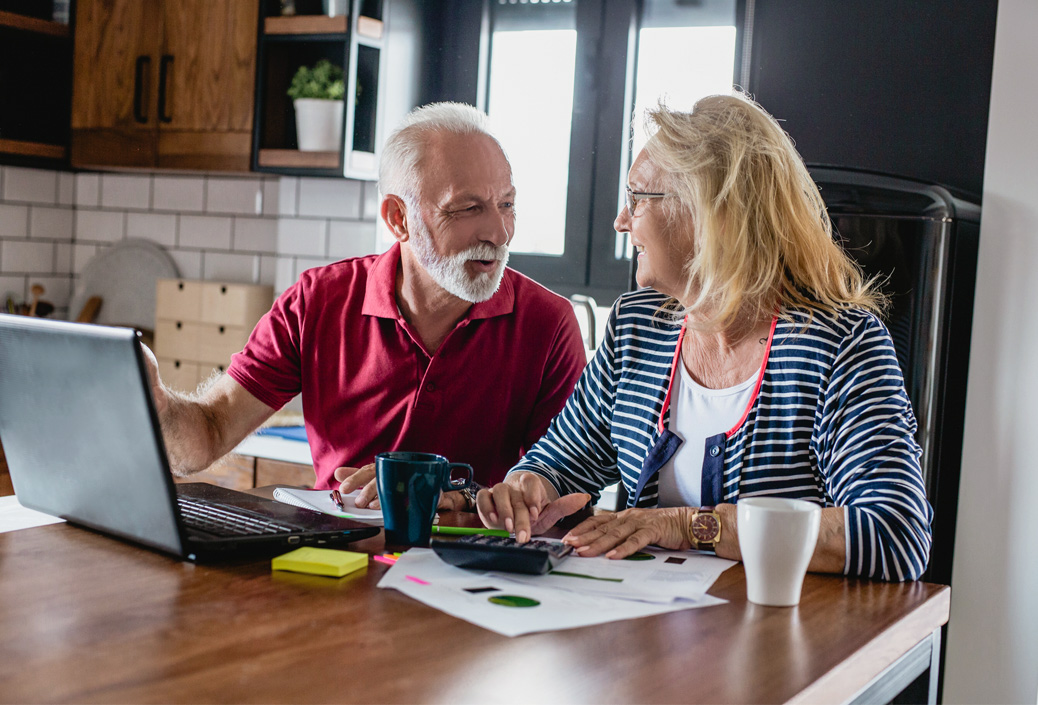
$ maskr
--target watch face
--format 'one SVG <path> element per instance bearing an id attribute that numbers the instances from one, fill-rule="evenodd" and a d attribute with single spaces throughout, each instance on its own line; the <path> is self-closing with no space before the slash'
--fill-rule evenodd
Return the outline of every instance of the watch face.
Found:
<path id="1" fill-rule="evenodd" d="M 705 543 L 710 543 L 715 542 L 720 530 L 720 526 L 717 518 L 714 514 L 708 513 L 699 513 L 693 519 L 691 525 L 691 531 L 692 535 L 698 542 Z"/>

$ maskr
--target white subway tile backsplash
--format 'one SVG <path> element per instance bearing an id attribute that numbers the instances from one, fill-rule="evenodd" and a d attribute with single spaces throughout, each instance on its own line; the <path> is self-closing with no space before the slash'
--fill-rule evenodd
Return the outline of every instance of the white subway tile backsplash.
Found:
<path id="1" fill-rule="evenodd" d="M 260 257 L 258 281 L 255 283 L 273 286 L 276 284 L 276 270 L 278 258 L 272 255 L 261 255 Z"/>
<path id="2" fill-rule="evenodd" d="M 3 312 L 7 312 L 6 307 L 7 298 L 10 297 L 16 304 L 24 302 L 27 288 L 26 279 L 24 276 L 15 276 L 5 275 L 0 277 L 0 306 Z M 0 265 L 2 265 L 2 260 L 0 260 Z"/>
<path id="3" fill-rule="evenodd" d="M 75 181 L 75 175 L 69 172 L 59 172 L 58 177 L 58 204 L 64 206 L 72 206 L 74 203 Z"/>
<path id="4" fill-rule="evenodd" d="M 285 254 L 322 257 L 326 256 L 327 220 L 305 219 L 281 219 L 278 226 L 277 249 L 277 254 Z"/>
<path id="5" fill-rule="evenodd" d="M 225 250 L 229 250 L 231 246 L 231 234 L 232 218 L 228 217 L 182 215 L 179 219 L 179 229 L 178 246 L 182 248 L 191 248 Z"/>
<path id="6" fill-rule="evenodd" d="M 30 211 L 30 219 L 29 236 L 34 239 L 40 238 L 71 241 L 73 236 L 73 221 L 74 213 L 71 209 L 53 207 L 33 206 Z"/>
<path id="7" fill-rule="evenodd" d="M 140 238 L 152 241 L 166 247 L 176 246 L 177 218 L 176 214 L 138 213 L 127 213 L 126 236 L 130 238 Z"/>
<path id="8" fill-rule="evenodd" d="M 145 210 L 151 207 L 151 177 L 147 175 L 141 175 L 103 174 L 101 182 L 101 206 L 107 208 L 116 208 Z"/>
<path id="9" fill-rule="evenodd" d="M 74 202 L 76 206 L 91 207 L 96 207 L 100 205 L 100 175 L 92 173 L 80 173 L 75 175 L 75 191 Z"/>
<path id="10" fill-rule="evenodd" d="M 55 247 L 55 256 L 54 271 L 60 273 L 67 273 L 71 274 L 73 266 L 72 264 L 73 260 L 72 258 L 73 246 L 71 243 L 57 243 Z"/>
<path id="11" fill-rule="evenodd" d="M 238 251 L 246 251 L 260 253 L 276 253 L 277 242 L 278 220 L 271 218 L 257 218 L 235 217 L 233 228 L 233 250 Z"/>
<path id="12" fill-rule="evenodd" d="M 338 179 L 303 178 L 300 182 L 298 212 L 300 216 L 310 216 L 359 219 L 361 214 L 362 182 Z"/>
<path id="13" fill-rule="evenodd" d="M 263 214 L 263 182 L 259 179 L 215 178 L 209 178 L 207 182 L 206 213 L 223 214 L 258 215 Z"/>
<path id="14" fill-rule="evenodd" d="M 361 221 L 334 221 L 330 221 L 328 253 L 329 257 L 336 259 L 363 256 L 374 253 L 376 249 L 376 229 L 374 223 Z"/>
<path id="15" fill-rule="evenodd" d="M 86 241 L 99 242 L 115 242 L 123 239 L 125 235 L 125 214 L 118 211 L 101 211 L 77 210 L 75 217 L 75 241 L 80 242 Z"/>
<path id="16" fill-rule="evenodd" d="M 259 266 L 258 255 L 250 255 L 207 252 L 203 257 L 203 278 L 207 280 L 252 283 L 257 279 Z"/>
<path id="17" fill-rule="evenodd" d="M 11 167 L 6 167 L 2 186 L 3 190 L 0 196 L 4 200 L 11 201 L 53 205 L 57 203 L 57 176 L 58 172 L 38 169 Z"/>
<path id="18" fill-rule="evenodd" d="M 277 210 L 278 215 L 284 217 L 290 217 L 298 215 L 298 201 L 299 177 L 282 177 L 279 181 L 279 190 Z"/>
<path id="19" fill-rule="evenodd" d="M 288 256 L 277 256 L 275 266 L 275 280 L 274 284 L 276 296 L 282 293 L 296 282 L 298 278 L 295 273 L 295 258 Z"/>
<path id="20" fill-rule="evenodd" d="M 2 204 L 0 202 L 0 237 L 23 238 L 27 238 L 29 231 L 29 206 Z"/>
<path id="21" fill-rule="evenodd" d="M 2 241 L 0 245 L 0 261 L 5 272 L 12 273 L 32 273 L 51 274 L 54 270 L 54 243 L 23 241 Z"/>
<path id="22" fill-rule="evenodd" d="M 96 254 L 99 248 L 95 245 L 77 244 L 73 244 L 72 253 L 72 273 L 76 275 L 81 274 L 88 263 Z"/>
<path id="23" fill-rule="evenodd" d="M 153 203 L 152 208 L 157 211 L 172 211 L 192 213 L 200 213 L 204 211 L 205 197 L 205 179 L 200 176 L 155 176 L 153 180 Z"/>
<path id="24" fill-rule="evenodd" d="M 263 215 L 270 216 L 274 216 L 279 214 L 280 200 L 280 185 L 281 179 L 275 178 L 267 178 L 263 180 Z"/>
<path id="25" fill-rule="evenodd" d="M 377 220 L 380 216 L 380 207 L 381 201 L 379 197 L 378 185 L 377 182 L 363 182 L 363 197 L 361 215 L 362 220 L 372 221 Z"/>
<path id="26" fill-rule="evenodd" d="M 74 282 L 92 258 L 109 245 L 127 238 L 146 239 L 167 248 L 183 278 L 256 282 L 273 285 L 278 294 L 294 283 L 302 270 L 346 257 L 361 256 L 385 249 L 394 240 L 379 236 L 377 184 L 345 180 L 266 176 L 260 178 L 194 175 L 64 172 L 0 166 L 0 295 L 10 288 L 22 302 L 32 281 L 40 280 L 48 288 L 47 300 L 66 310 Z"/>
<path id="27" fill-rule="evenodd" d="M 180 277 L 188 279 L 202 279 L 202 252 L 198 251 L 172 250 L 169 253 L 176 264 Z"/>

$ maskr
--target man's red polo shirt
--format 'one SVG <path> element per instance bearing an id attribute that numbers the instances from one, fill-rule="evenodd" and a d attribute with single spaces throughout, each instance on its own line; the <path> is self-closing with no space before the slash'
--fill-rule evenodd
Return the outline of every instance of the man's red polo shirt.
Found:
<path id="1" fill-rule="evenodd" d="M 415 331 L 404 320 L 395 301 L 395 282 L 401 254 L 397 244 L 384 254 L 346 260 L 304 272 L 297 283 L 283 293 L 257 325 L 243 351 L 233 356 L 228 373 L 252 395 L 277 410 L 301 392 L 306 429 L 316 470 L 316 488 L 332 487 L 337 466 L 357 467 L 373 461 L 375 453 L 396 450 L 434 452 L 473 466 L 477 483 L 496 484 L 542 434 L 567 399 L 586 362 L 583 343 L 570 302 L 508 268 L 497 293 L 490 300 L 474 305 L 431 357 L 423 348 Z"/>

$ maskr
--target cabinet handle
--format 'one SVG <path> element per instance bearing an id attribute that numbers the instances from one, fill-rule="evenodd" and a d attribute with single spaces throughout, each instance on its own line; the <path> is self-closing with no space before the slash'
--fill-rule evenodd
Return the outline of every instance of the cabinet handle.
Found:
<path id="1" fill-rule="evenodd" d="M 138 123 L 146 123 L 148 119 L 144 102 L 144 97 L 147 92 L 144 87 L 144 83 L 147 79 L 147 70 L 150 66 L 150 57 L 143 55 L 137 57 L 135 67 L 133 110 L 134 118 Z"/>
<path id="2" fill-rule="evenodd" d="M 159 101 L 158 106 L 159 118 L 162 122 L 169 123 L 172 121 L 172 116 L 166 112 L 167 102 L 167 91 L 168 75 L 171 71 L 174 58 L 172 55 L 163 55 L 160 62 L 160 70 Z"/>

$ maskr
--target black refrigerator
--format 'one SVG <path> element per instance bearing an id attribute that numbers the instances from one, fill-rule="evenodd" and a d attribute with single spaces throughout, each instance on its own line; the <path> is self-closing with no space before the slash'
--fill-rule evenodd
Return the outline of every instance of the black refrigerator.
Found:
<path id="1" fill-rule="evenodd" d="M 868 275 L 879 275 L 892 304 L 886 318 L 918 423 L 917 441 L 923 449 L 922 470 L 929 500 L 934 509 L 933 540 L 930 563 L 923 580 L 950 584 L 955 533 L 966 392 L 981 210 L 975 199 L 937 185 L 845 168 L 810 166 L 810 172 L 820 190 L 839 240 Z"/>

